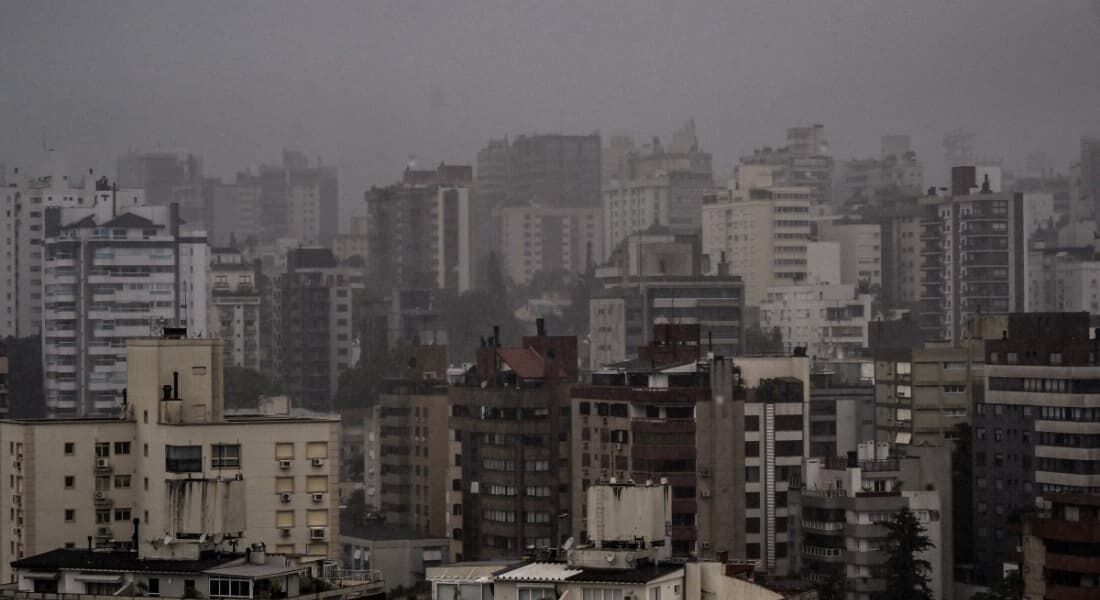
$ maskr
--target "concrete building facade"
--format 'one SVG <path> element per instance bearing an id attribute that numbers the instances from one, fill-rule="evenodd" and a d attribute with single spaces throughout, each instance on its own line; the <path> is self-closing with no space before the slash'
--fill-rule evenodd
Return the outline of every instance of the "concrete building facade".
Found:
<path id="1" fill-rule="evenodd" d="M 505 275 L 516 284 L 526 284 L 537 273 L 569 272 L 582 274 L 597 261 L 602 246 L 601 213 L 599 208 L 537 205 L 516 205 L 498 208 L 492 217 L 499 227 L 497 236 L 501 261 Z"/>
<path id="2" fill-rule="evenodd" d="M 858 293 L 854 285 L 837 284 L 833 285 L 797 285 L 768 287 L 766 300 L 759 305 L 759 321 L 762 331 L 769 332 L 779 329 L 786 350 L 804 348 L 808 356 L 828 359 L 859 355 L 868 347 L 868 323 L 872 318 L 872 294 Z"/>
<path id="3" fill-rule="evenodd" d="M 263 542 L 278 552 L 299 557 L 338 558 L 337 500 L 339 423 L 335 418 L 302 419 L 283 415 L 232 417 L 223 412 L 221 341 L 210 339 L 130 339 L 126 364 L 128 403 L 120 419 L 0 421 L 0 460 L 11 475 L 0 482 L 0 580 L 10 581 L 10 561 L 58 548 L 84 546 L 90 537 L 96 545 L 132 544 L 133 521 L 139 522 L 138 549 L 163 557 L 184 557 L 200 538 L 244 545 Z"/>
<path id="4" fill-rule="evenodd" d="M 271 351 L 261 347 L 268 336 L 262 336 L 264 295 L 260 291 L 260 273 L 254 264 L 248 263 L 236 248 L 212 248 L 207 287 L 209 295 L 207 314 L 208 321 L 204 331 L 210 336 L 222 339 L 225 344 L 223 354 L 227 365 L 260 371 L 264 363 L 264 354 Z"/>
<path id="5" fill-rule="evenodd" d="M 186 327 L 195 332 L 206 328 L 208 249 L 204 232 L 184 232 L 176 205 L 118 207 L 104 201 L 93 208 L 46 208 L 43 281 L 44 285 L 44 321 L 42 334 L 45 369 L 45 400 L 48 415 L 67 418 L 116 414 L 121 408 L 126 380 L 126 339 L 149 335 L 165 327 Z"/>

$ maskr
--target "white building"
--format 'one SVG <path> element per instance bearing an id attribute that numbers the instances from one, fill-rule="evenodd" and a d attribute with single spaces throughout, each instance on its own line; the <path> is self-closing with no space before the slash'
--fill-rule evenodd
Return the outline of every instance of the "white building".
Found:
<path id="1" fill-rule="evenodd" d="M 1068 251 L 1051 253 L 1037 250 L 1031 252 L 1028 265 L 1028 308 L 1034 312 L 1088 312 L 1092 314 L 1100 314 L 1100 260 L 1085 258 Z"/>
<path id="2" fill-rule="evenodd" d="M 224 353 L 225 365 L 261 370 L 261 306 L 263 299 L 257 286 L 260 275 L 253 264 L 245 260 L 239 251 L 233 248 L 213 248 L 211 254 L 208 283 L 209 298 L 208 311 L 208 322 L 204 331 L 208 336 L 221 338 L 225 344 Z"/>
<path id="3" fill-rule="evenodd" d="M 146 336 L 165 327 L 186 327 L 192 331 L 203 331 L 207 325 L 207 245 L 204 232 L 188 234 L 181 231 L 177 205 L 116 207 L 107 201 L 90 208 L 46 208 L 45 236 L 43 355 L 45 364 L 46 409 L 54 417 L 81 417 L 115 414 L 121 406 L 126 380 L 126 339 Z"/>
<path id="4" fill-rule="evenodd" d="M 613 180 L 603 187 L 604 257 L 608 256 L 614 248 L 631 234 L 644 231 L 655 225 L 664 226 L 674 233 L 695 233 L 701 228 L 701 209 L 703 197 L 717 193 L 710 172 L 700 173 L 671 171 L 663 172 L 637 179 Z"/>
<path id="5" fill-rule="evenodd" d="M 702 251 L 708 258 L 711 272 L 716 273 L 720 262 L 728 262 L 730 275 L 739 275 L 744 281 L 746 306 L 758 306 L 766 297 L 766 291 L 769 286 L 798 283 L 807 277 L 807 243 L 811 234 L 809 215 L 811 197 L 808 188 L 770 187 L 744 187 L 743 182 L 727 193 L 704 201 L 702 212 Z"/>
<path id="6" fill-rule="evenodd" d="M 0 337 L 38 335 L 41 326 L 43 305 L 44 214 L 47 207 L 69 208 L 93 207 L 100 203 L 110 203 L 120 207 L 144 204 L 144 191 L 135 189 L 114 190 L 105 177 L 97 178 L 91 170 L 84 176 L 71 176 L 66 160 L 59 152 L 51 151 L 38 177 L 14 170 L 6 175 L 0 188 L 0 290 Z"/>
<path id="7" fill-rule="evenodd" d="M 786 349 L 805 348 L 808 356 L 823 358 L 845 358 L 868 347 L 868 324 L 872 315 L 872 294 L 859 294 L 855 286 L 843 284 L 817 285 L 775 286 L 768 288 L 767 298 L 760 306 L 760 327 L 764 332 L 779 329 Z"/>
<path id="8" fill-rule="evenodd" d="M 882 285 L 882 244 L 881 225 L 874 223 L 851 222 L 840 220 L 825 220 L 817 222 L 818 240 L 838 243 L 840 247 L 841 271 L 840 280 L 835 282 L 853 285 L 864 285 L 871 289 L 879 289 Z"/>
<path id="9" fill-rule="evenodd" d="M 595 264 L 601 246 L 601 209 L 593 207 L 579 207 L 536 205 L 498 207 L 495 213 L 499 227 L 498 238 L 504 274 L 514 282 L 521 284 L 528 282 L 535 273 L 558 271 L 583 273 L 590 264 Z"/>

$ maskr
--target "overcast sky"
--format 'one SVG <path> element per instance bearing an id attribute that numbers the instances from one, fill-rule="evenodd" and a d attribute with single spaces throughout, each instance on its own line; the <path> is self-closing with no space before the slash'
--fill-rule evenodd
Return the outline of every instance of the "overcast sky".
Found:
<path id="1" fill-rule="evenodd" d="M 977 132 L 979 153 L 1019 164 L 1030 151 L 1045 150 L 1062 169 L 1076 155 L 1080 134 L 1100 131 L 1100 0 L 862 1 L 735 1 L 417 2 L 409 0 L 347 2 L 120 2 L 0 1 L 0 163 L 32 166 L 44 143 L 67 152 L 71 163 L 113 170 L 116 156 L 127 149 L 184 148 L 203 155 L 209 172 L 219 176 L 278 157 L 282 147 L 297 147 L 341 168 L 342 197 L 359 199 L 364 186 L 392 182 L 412 154 L 425 163 L 471 163 L 486 138 L 525 132 L 632 132 L 639 138 L 668 134 L 687 117 L 695 117 L 703 146 L 715 153 L 715 166 L 723 176 L 739 155 L 761 145 L 781 145 L 787 125 L 823 122 L 837 157 L 876 154 L 881 133 L 908 132 L 938 179 L 943 167 L 939 142 L 943 132 L 961 127 Z"/>

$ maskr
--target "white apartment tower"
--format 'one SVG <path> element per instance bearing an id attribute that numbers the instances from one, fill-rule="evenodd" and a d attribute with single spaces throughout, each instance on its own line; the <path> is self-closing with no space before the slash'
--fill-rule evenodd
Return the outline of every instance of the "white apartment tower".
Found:
<path id="1" fill-rule="evenodd" d="M 124 398 L 127 338 L 145 337 L 165 327 L 183 327 L 202 332 L 207 325 L 206 306 L 207 245 L 204 232 L 182 233 L 177 206 L 116 206 L 107 201 L 93 207 L 47 208 L 45 217 L 43 343 L 46 404 L 48 416 L 70 418 L 117 414 Z"/>
<path id="2" fill-rule="evenodd" d="M 259 371 L 261 366 L 261 311 L 262 297 L 257 286 L 259 274 L 252 263 L 245 260 L 239 251 L 233 248 L 213 248 L 211 252 L 211 259 L 207 287 L 209 294 L 207 335 L 222 339 L 225 344 L 224 356 L 227 366 L 243 367 Z"/>
<path id="3" fill-rule="evenodd" d="M 741 173 L 733 188 L 726 193 L 705 199 L 702 209 L 702 251 L 708 258 L 711 273 L 716 273 L 721 263 L 729 264 L 729 274 L 741 276 L 745 286 L 745 304 L 756 307 L 766 298 L 767 288 L 776 285 L 788 285 L 802 282 L 807 277 L 807 244 L 811 234 L 809 216 L 811 193 L 808 188 L 792 187 L 755 187 L 771 178 L 754 173 L 750 182 L 747 173 Z"/>
<path id="4" fill-rule="evenodd" d="M 590 264 L 595 264 L 595 255 L 601 246 L 600 209 L 592 207 L 580 207 L 533 205 L 501 207 L 494 212 L 500 228 L 498 236 L 504 273 L 515 283 L 526 283 L 538 272 L 565 271 L 577 273 L 584 272 Z"/>
<path id="5" fill-rule="evenodd" d="M 97 178 L 91 170 L 84 176 L 71 175 L 64 157 L 52 150 L 39 176 L 22 173 L 17 168 L 0 179 L 0 286 L 0 337 L 11 336 L 22 337 L 39 334 L 42 318 L 43 302 L 44 214 L 47 207 L 69 208 L 90 207 L 103 203 L 125 206 L 144 204 L 144 192 L 140 190 L 115 190 L 105 177 Z"/>

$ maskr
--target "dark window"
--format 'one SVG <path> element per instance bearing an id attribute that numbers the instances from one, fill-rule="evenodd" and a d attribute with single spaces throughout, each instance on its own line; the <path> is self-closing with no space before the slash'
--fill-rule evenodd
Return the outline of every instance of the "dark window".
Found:
<path id="1" fill-rule="evenodd" d="M 746 494 L 746 508 L 760 508 L 760 494 L 755 492 Z"/>
<path id="2" fill-rule="evenodd" d="M 745 431 L 759 431 L 759 416 L 753 415 L 745 415 Z"/>
<path id="3" fill-rule="evenodd" d="M 775 504 L 777 508 L 782 508 L 787 506 L 787 492 L 775 492 Z"/>
<path id="4" fill-rule="evenodd" d="M 752 559 L 760 559 L 760 544 L 756 543 L 751 543 L 746 545 L 747 558 Z"/>
<path id="5" fill-rule="evenodd" d="M 579 407 L 579 413 L 583 415 L 589 415 L 591 412 L 591 406 L 589 402 L 580 402 Z"/>
<path id="6" fill-rule="evenodd" d="M 760 533 L 760 519 L 754 517 L 752 518 L 747 518 L 746 521 L 745 529 L 747 533 Z"/>
<path id="7" fill-rule="evenodd" d="M 126 455 L 130 454 L 131 444 L 130 442 L 114 442 L 114 453 L 117 455 Z"/>
<path id="8" fill-rule="evenodd" d="M 775 429 L 778 431 L 798 431 L 802 429 L 803 425 L 803 419 L 801 415 L 777 415 L 775 418 Z"/>
<path id="9" fill-rule="evenodd" d="M 628 417 L 628 405 L 621 403 L 615 403 L 610 406 L 610 416 L 619 417 Z"/>
<path id="10" fill-rule="evenodd" d="M 745 453 L 746 457 L 759 457 L 759 442 L 752 441 L 754 442 L 745 442 Z"/>
<path id="11" fill-rule="evenodd" d="M 240 463 L 241 449 L 239 444 L 216 444 L 212 446 L 212 461 L 211 466 L 214 468 L 240 468 Z"/>
<path id="12" fill-rule="evenodd" d="M 202 446 L 176 446 L 168 445 L 166 448 L 166 471 L 176 473 L 202 472 L 202 463 Z"/>

